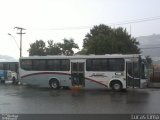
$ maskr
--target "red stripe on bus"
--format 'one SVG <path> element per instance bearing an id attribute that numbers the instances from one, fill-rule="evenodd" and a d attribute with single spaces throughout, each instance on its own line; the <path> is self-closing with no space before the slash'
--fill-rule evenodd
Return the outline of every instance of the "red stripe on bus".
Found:
<path id="1" fill-rule="evenodd" d="M 67 75 L 71 76 L 71 74 L 67 73 L 53 72 L 40 72 L 36 73 L 32 73 L 27 75 L 25 75 L 20 78 L 24 78 L 30 76 L 42 74 L 54 74 Z M 84 79 L 97 83 L 106 87 L 108 87 L 108 86 L 102 83 L 92 79 L 84 77 L 86 78 Z"/>
<path id="2" fill-rule="evenodd" d="M 26 75 L 25 75 L 20 78 L 24 78 L 30 76 L 42 74 L 55 74 L 68 75 L 72 75 L 68 73 L 53 72 L 39 72 L 37 73 L 33 73 Z"/>
<path id="3" fill-rule="evenodd" d="M 87 80 L 97 83 L 106 87 L 108 87 L 108 86 L 102 83 L 95 80 L 88 78 L 84 78 Z"/>

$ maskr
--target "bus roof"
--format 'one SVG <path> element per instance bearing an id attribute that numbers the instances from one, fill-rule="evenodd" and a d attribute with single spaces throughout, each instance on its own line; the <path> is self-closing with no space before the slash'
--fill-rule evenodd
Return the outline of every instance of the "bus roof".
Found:
<path id="1" fill-rule="evenodd" d="M 18 63 L 18 60 L 0 60 L 0 63 Z"/>
<path id="2" fill-rule="evenodd" d="M 105 55 L 75 55 L 71 56 L 59 55 L 60 56 L 55 55 L 51 55 L 47 56 L 49 55 L 45 56 L 36 56 L 22 57 L 19 59 L 80 59 L 95 58 L 127 58 L 125 59 L 130 58 L 137 58 L 142 55 L 138 54 L 107 54 Z"/>

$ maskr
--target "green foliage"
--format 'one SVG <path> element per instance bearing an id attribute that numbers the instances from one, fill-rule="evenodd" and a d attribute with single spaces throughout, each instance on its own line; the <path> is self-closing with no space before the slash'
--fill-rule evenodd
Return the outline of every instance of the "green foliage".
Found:
<path id="1" fill-rule="evenodd" d="M 77 52 L 76 55 L 85 55 L 87 52 L 84 48 L 83 49 Z"/>
<path id="2" fill-rule="evenodd" d="M 72 39 L 68 40 L 64 38 L 63 41 L 62 45 L 61 43 L 60 45 L 62 49 L 62 54 L 67 55 L 73 55 L 74 53 L 73 49 L 79 49 L 78 45 L 74 43 L 74 40 Z"/>
<path id="3" fill-rule="evenodd" d="M 30 47 L 28 51 L 29 51 L 29 56 L 38 55 L 42 56 L 43 55 L 73 55 L 74 53 L 73 49 L 79 49 L 78 45 L 76 43 L 75 44 L 73 39 L 72 39 L 63 39 L 63 43 L 54 43 L 53 40 L 51 40 L 47 41 L 48 45 L 46 48 L 45 43 L 43 40 L 35 40 L 37 41 L 31 44 L 30 43 Z"/>
<path id="4" fill-rule="evenodd" d="M 30 44 L 30 49 L 28 50 L 29 52 L 29 56 L 36 55 L 42 56 L 46 55 L 45 48 L 46 50 L 45 46 L 45 42 L 42 40 L 36 40 L 34 43 Z"/>
<path id="5" fill-rule="evenodd" d="M 83 41 L 83 47 L 82 52 L 78 52 L 81 54 L 113 54 L 117 53 L 122 54 L 131 54 L 140 53 L 140 49 L 138 48 L 139 42 L 137 42 L 135 38 L 131 37 L 132 36 L 127 33 L 126 29 L 121 28 L 121 27 L 114 29 L 113 29 L 110 27 L 103 24 L 98 25 L 100 26 L 94 26 L 90 31 L 90 33 L 86 34 L 85 38 Z"/>
<path id="6" fill-rule="evenodd" d="M 146 60 L 149 68 L 150 66 L 151 68 L 152 60 L 150 56 L 146 56 Z"/>
<path id="7" fill-rule="evenodd" d="M 136 41 L 136 39 L 127 33 L 126 29 L 120 28 L 122 27 L 116 28 L 112 28 L 103 24 L 99 24 L 101 25 L 95 26 L 91 29 L 89 33 L 87 33 L 83 41 L 83 49 L 76 54 L 136 54 L 140 53 L 140 49 L 138 48 L 139 42 Z M 78 45 L 76 43 L 75 44 L 73 39 L 66 39 L 64 38 L 62 43 L 54 43 L 52 39 L 47 42 L 48 44 L 47 48 L 45 45 L 45 42 L 41 40 L 38 41 L 38 40 L 34 43 L 30 44 L 29 55 L 73 55 L 74 53 L 73 49 L 79 49 Z"/>
<path id="8" fill-rule="evenodd" d="M 49 55 L 60 55 L 61 53 L 61 49 L 59 44 L 57 43 L 53 43 L 53 40 L 46 41 L 48 42 L 48 47 L 46 49 L 46 54 Z"/>

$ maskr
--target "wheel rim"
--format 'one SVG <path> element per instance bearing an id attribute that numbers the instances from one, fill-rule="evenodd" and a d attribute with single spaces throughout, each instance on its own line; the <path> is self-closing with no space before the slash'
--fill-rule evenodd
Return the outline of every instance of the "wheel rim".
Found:
<path id="1" fill-rule="evenodd" d="M 57 88 L 57 83 L 56 82 L 52 82 L 51 86 L 53 87 L 51 88 Z"/>
<path id="2" fill-rule="evenodd" d="M 115 90 L 119 90 L 121 88 L 120 84 L 114 84 L 114 88 Z"/>

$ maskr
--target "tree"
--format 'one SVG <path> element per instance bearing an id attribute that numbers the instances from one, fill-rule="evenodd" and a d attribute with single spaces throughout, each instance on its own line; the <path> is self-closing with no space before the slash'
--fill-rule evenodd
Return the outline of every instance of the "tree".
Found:
<path id="1" fill-rule="evenodd" d="M 75 43 L 73 39 L 66 40 L 68 39 L 64 38 L 63 41 L 63 43 L 59 43 L 60 46 L 62 50 L 62 54 L 65 55 L 73 55 L 74 53 L 73 49 L 79 49 L 78 45 Z"/>
<path id="2" fill-rule="evenodd" d="M 114 29 L 113 29 L 110 27 L 103 24 L 98 25 L 100 26 L 94 26 L 90 31 L 90 33 L 86 34 L 86 35 L 83 41 L 83 47 L 82 52 L 79 53 L 86 54 L 112 54 L 116 53 L 127 54 L 131 54 L 140 53 L 140 49 L 138 48 L 139 42 L 137 42 L 135 38 L 131 37 L 132 36 L 127 33 L 126 29 L 121 28 L 121 27 Z"/>
<path id="3" fill-rule="evenodd" d="M 150 56 L 146 56 L 146 60 L 149 68 L 151 67 L 152 63 L 152 58 Z"/>
<path id="4" fill-rule="evenodd" d="M 48 42 L 47 40 L 48 46 L 46 49 L 46 55 L 61 55 L 62 53 L 62 49 L 61 51 L 60 44 L 58 43 L 53 43 L 53 40 L 49 40 Z"/>
<path id="5" fill-rule="evenodd" d="M 37 55 L 41 56 L 46 55 L 46 49 L 45 42 L 42 40 L 35 40 L 37 41 L 31 44 L 30 43 L 30 47 L 28 51 L 29 51 L 29 56 Z"/>
<path id="6" fill-rule="evenodd" d="M 70 39 L 68 40 L 64 38 L 63 41 L 63 43 L 54 43 L 53 40 L 51 40 L 47 41 L 48 45 L 47 48 L 45 42 L 42 40 L 35 40 L 37 41 L 33 43 L 29 45 L 31 46 L 30 47 L 28 51 L 29 51 L 29 56 L 38 55 L 42 56 L 45 55 L 63 55 L 61 54 L 66 55 L 73 55 L 74 53 L 73 49 L 79 49 L 78 45 L 75 43 L 73 39 Z"/>

